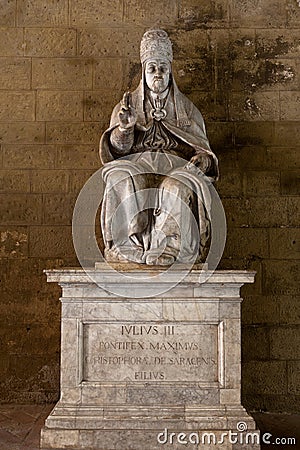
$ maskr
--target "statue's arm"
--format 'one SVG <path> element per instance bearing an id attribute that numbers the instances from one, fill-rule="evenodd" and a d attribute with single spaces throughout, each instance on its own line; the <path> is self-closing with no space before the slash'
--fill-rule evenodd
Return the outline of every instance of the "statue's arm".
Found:
<path id="1" fill-rule="evenodd" d="M 189 162 L 195 165 L 201 169 L 205 174 L 213 174 L 216 179 L 218 176 L 218 161 L 215 154 L 213 152 L 210 147 L 209 141 L 206 133 L 206 129 L 203 117 L 201 113 L 195 105 L 191 102 L 189 102 L 189 108 L 188 115 L 195 133 L 195 134 L 199 136 L 199 139 L 204 147 L 202 152 L 200 144 L 199 150 L 195 149 L 195 155 L 191 158 Z"/>
<path id="2" fill-rule="evenodd" d="M 112 130 L 110 137 L 110 144 L 111 144 L 113 148 L 115 153 L 121 154 L 124 155 L 130 153 L 131 148 L 132 148 L 134 141 L 134 128 L 130 129 L 123 129 L 119 126 L 118 126 Z"/>
<path id="3" fill-rule="evenodd" d="M 206 131 L 205 123 L 203 117 L 201 113 L 198 109 L 193 103 L 189 101 L 189 111 L 188 115 L 192 125 L 195 135 L 199 136 L 200 139 L 203 143 L 206 149 L 210 149 L 210 146 Z"/>
<path id="4" fill-rule="evenodd" d="M 115 108 L 113 112 L 112 119 L 117 125 L 112 131 L 110 137 L 110 142 L 113 147 L 117 153 L 122 154 L 128 154 L 133 146 L 134 140 L 134 130 L 137 119 L 137 114 L 135 109 L 132 104 L 131 93 L 129 92 L 125 92 L 122 101 Z"/>

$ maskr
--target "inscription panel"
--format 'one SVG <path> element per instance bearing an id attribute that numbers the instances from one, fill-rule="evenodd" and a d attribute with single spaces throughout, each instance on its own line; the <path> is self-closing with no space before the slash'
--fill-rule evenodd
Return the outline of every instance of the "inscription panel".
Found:
<path id="1" fill-rule="evenodd" d="M 87 323 L 83 325 L 83 381 L 116 382 L 132 381 L 171 382 L 175 381 L 212 383 L 218 381 L 218 326 L 214 324 L 169 324 L 146 323 L 140 324 L 132 324 L 98 323 Z"/>

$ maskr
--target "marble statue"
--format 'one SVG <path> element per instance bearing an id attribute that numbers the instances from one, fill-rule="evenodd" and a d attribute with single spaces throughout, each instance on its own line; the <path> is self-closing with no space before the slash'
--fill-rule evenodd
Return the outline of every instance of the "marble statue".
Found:
<path id="1" fill-rule="evenodd" d="M 169 266 L 175 262 L 186 263 L 203 261 L 211 233 L 210 206 L 210 198 L 207 180 L 212 182 L 218 178 L 218 161 L 209 144 L 202 115 L 192 102 L 180 92 L 173 77 L 171 64 L 173 58 L 172 45 L 166 31 L 154 28 L 143 35 L 140 48 L 142 75 L 140 83 L 135 91 L 125 93 L 122 100 L 113 110 L 109 127 L 102 136 L 100 142 L 100 157 L 104 165 L 103 174 L 105 189 L 101 214 L 101 225 L 105 249 L 105 259 L 111 262 L 122 261 L 153 265 Z"/>

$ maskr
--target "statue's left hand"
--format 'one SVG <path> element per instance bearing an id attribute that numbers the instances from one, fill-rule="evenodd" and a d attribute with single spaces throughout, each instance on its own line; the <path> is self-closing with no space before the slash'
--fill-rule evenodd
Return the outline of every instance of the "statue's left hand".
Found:
<path id="1" fill-rule="evenodd" d="M 194 165 L 195 166 L 197 167 L 204 173 L 206 173 L 209 169 L 211 165 L 211 161 L 209 156 L 202 154 L 196 154 L 198 155 L 194 155 L 186 165 L 185 168 L 188 169 L 192 169 Z"/>

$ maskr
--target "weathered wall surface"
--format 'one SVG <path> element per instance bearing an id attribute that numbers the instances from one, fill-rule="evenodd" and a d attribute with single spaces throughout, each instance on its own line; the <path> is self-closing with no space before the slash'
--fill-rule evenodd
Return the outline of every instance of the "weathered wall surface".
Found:
<path id="1" fill-rule="evenodd" d="M 99 136 L 106 127 L 113 106 L 127 88 L 134 88 L 140 76 L 138 47 L 144 29 L 159 23 L 169 32 L 174 44 L 174 70 L 180 89 L 192 99 L 205 116 L 211 145 L 220 159 L 221 179 L 218 186 L 228 218 L 228 241 L 221 267 L 255 269 L 257 273 L 256 285 L 243 288 L 243 404 L 251 409 L 294 411 L 299 407 L 300 392 L 299 271 L 300 63 L 300 8 L 296 0 L 153 0 L 149 2 L 138 0 L 1 0 L 0 7 L 0 111 L 1 232 L 0 247 L 2 277 L 0 310 L 1 334 L 0 373 L 2 401 L 43 402 L 57 400 L 59 388 L 59 331 L 60 321 L 59 288 L 46 283 L 42 269 L 77 264 L 72 244 L 71 227 L 72 209 L 77 195 L 86 180 L 100 165 L 97 154 Z"/>

